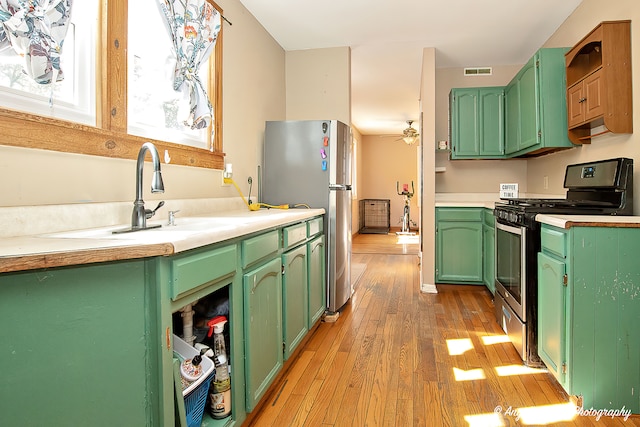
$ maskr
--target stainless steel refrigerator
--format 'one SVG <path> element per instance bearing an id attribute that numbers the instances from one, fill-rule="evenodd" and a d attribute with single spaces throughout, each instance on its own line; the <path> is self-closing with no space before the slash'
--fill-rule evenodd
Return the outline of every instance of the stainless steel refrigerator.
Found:
<path id="1" fill-rule="evenodd" d="M 327 290 L 327 308 L 329 313 L 337 313 L 351 297 L 352 291 L 350 273 L 351 247 L 351 132 L 348 126 L 338 120 L 307 120 L 303 121 L 267 121 L 265 129 L 264 154 L 261 188 L 261 202 L 274 205 L 289 204 L 305 204 L 312 208 L 325 208 L 324 231 L 326 242 Z"/>

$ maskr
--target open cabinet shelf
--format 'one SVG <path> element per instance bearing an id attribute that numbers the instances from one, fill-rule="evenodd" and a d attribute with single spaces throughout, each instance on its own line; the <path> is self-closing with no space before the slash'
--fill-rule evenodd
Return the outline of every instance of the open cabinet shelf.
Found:
<path id="1" fill-rule="evenodd" d="M 600 24 L 565 54 L 566 64 L 568 132 L 570 140 L 575 144 L 591 143 L 592 129 L 601 126 L 605 126 L 605 132 L 626 133 L 633 133 L 632 113 L 631 48 L 630 21 L 605 21 Z"/>

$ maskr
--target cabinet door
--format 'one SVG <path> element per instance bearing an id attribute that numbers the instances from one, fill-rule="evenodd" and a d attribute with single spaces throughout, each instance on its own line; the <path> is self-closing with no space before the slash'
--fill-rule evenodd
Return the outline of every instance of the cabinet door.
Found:
<path id="1" fill-rule="evenodd" d="M 505 111 L 506 115 L 505 120 L 505 154 L 509 155 L 518 151 L 519 141 L 519 134 L 520 112 L 519 105 L 518 86 L 516 80 L 507 86 L 505 90 Z"/>
<path id="2" fill-rule="evenodd" d="M 302 245 L 294 249 L 282 254 L 283 272 L 283 326 L 284 348 L 284 359 L 287 360 L 307 332 L 308 303 L 307 284 L 307 250 L 306 245 Z"/>
<path id="3" fill-rule="evenodd" d="M 479 155 L 480 147 L 478 103 L 478 89 L 456 89 L 452 91 L 451 110 L 451 140 L 452 158 L 461 157 L 476 157 Z"/>
<path id="4" fill-rule="evenodd" d="M 584 113 L 585 115 L 584 120 L 589 121 L 604 114 L 604 105 L 601 92 L 601 84 L 602 82 L 600 70 L 587 78 L 583 81 L 585 97 L 584 103 L 585 105 Z"/>
<path id="5" fill-rule="evenodd" d="M 539 126 L 538 125 L 538 99 L 536 91 L 536 76 L 535 57 L 530 59 L 528 63 L 521 70 L 518 77 L 519 93 L 520 123 L 520 137 L 518 147 L 521 150 L 535 145 L 539 142 L 538 137 Z"/>
<path id="6" fill-rule="evenodd" d="M 583 82 L 580 82 L 569 88 L 567 92 L 567 111 L 568 127 L 570 128 L 582 124 L 584 121 L 585 113 L 584 109 L 585 107 L 584 100 Z"/>
<path id="7" fill-rule="evenodd" d="M 282 336 L 282 286 L 281 261 L 279 257 L 264 265 L 243 275 L 243 287 L 245 308 L 244 312 L 245 344 L 246 407 L 248 413 L 252 410 L 266 391 L 283 365 Z"/>
<path id="8" fill-rule="evenodd" d="M 566 288 L 563 283 L 566 269 L 566 264 L 562 261 L 557 260 L 544 253 L 538 253 L 538 354 L 554 377 L 563 385 L 565 380 L 562 366 L 565 361 L 565 298 Z"/>
<path id="9" fill-rule="evenodd" d="M 494 156 L 496 157 L 504 155 L 504 127 L 505 123 L 504 118 L 504 92 L 503 88 L 480 88 L 479 93 L 480 117 L 480 131 L 479 129 L 480 141 L 479 154 L 482 156 Z"/>
<path id="10" fill-rule="evenodd" d="M 495 228 L 485 224 L 483 227 L 483 247 L 484 251 L 483 262 L 483 276 L 485 284 L 492 294 L 495 294 Z"/>
<path id="11" fill-rule="evenodd" d="M 436 278 L 438 283 L 476 283 L 481 284 L 483 280 L 482 251 L 482 222 L 454 221 L 442 221 L 437 224 Z"/>
<path id="12" fill-rule="evenodd" d="M 320 236 L 307 244 L 308 276 L 308 292 L 309 298 L 308 319 L 307 328 L 310 329 L 322 315 L 326 308 L 326 281 L 325 258 L 325 243 L 324 236 Z"/>

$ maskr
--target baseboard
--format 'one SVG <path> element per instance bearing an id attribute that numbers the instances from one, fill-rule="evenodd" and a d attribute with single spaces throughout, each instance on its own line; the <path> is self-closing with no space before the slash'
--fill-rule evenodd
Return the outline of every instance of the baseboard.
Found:
<path id="1" fill-rule="evenodd" d="M 420 289 L 422 293 L 438 293 L 437 289 L 435 284 L 422 284 Z"/>

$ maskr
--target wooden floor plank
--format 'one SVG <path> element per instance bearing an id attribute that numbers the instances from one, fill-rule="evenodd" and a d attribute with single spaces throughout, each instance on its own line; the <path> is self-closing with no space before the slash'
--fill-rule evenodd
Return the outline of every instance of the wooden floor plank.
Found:
<path id="1" fill-rule="evenodd" d="M 492 294 L 482 286 L 439 285 L 437 294 L 420 293 L 418 257 L 415 248 L 397 244 L 397 236 L 366 235 L 355 238 L 352 262 L 366 263 L 366 268 L 358 283 L 355 293 L 335 323 L 321 323 L 297 355 L 290 368 L 274 387 L 278 392 L 249 423 L 256 426 L 307 426 L 311 427 L 354 426 L 469 426 L 473 417 L 495 417 L 508 426 L 524 425 L 515 419 L 518 408 L 531 408 L 542 413 L 555 405 L 568 404 L 568 397 L 549 372 L 507 375 L 500 375 L 500 370 L 510 366 L 523 367 L 523 362 L 510 342 L 492 342 L 486 338 L 505 337 L 494 317 Z M 570 421 L 553 420 L 546 425 L 561 426 L 640 426 L 640 417 L 634 416 L 625 421 L 622 417 L 597 419 L 593 416 L 579 416 Z"/>

